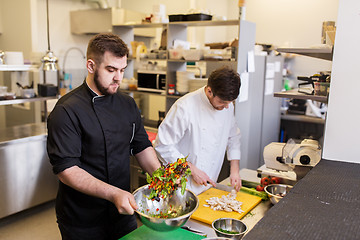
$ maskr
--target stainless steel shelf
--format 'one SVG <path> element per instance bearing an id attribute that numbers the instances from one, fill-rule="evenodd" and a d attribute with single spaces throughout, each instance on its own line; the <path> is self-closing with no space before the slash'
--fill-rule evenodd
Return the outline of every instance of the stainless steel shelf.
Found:
<path id="1" fill-rule="evenodd" d="M 328 99 L 327 96 L 314 95 L 310 95 L 298 92 L 298 89 L 294 89 L 290 90 L 281 92 L 276 92 L 274 93 L 274 97 L 286 98 L 299 99 L 305 99 L 305 100 L 309 99 L 315 101 L 326 103 L 327 103 Z"/>
<path id="2" fill-rule="evenodd" d="M 333 54 L 333 50 L 329 48 L 277 48 L 276 50 L 279 52 L 291 53 L 296 54 L 312 57 L 321 59 L 326 60 L 332 61 Z"/>
<path id="3" fill-rule="evenodd" d="M 130 90 L 120 89 L 120 92 L 127 93 L 132 93 L 147 94 L 151 95 L 164 96 L 165 98 L 166 94 L 162 93 L 148 91 L 134 90 Z"/>
<path id="4" fill-rule="evenodd" d="M 168 24 L 166 23 L 147 23 L 143 24 L 125 24 L 113 25 L 113 27 L 119 27 L 136 28 L 161 28 L 166 26 Z"/>
<path id="5" fill-rule="evenodd" d="M 194 27 L 203 26 L 231 26 L 231 25 L 235 26 L 239 25 L 239 20 L 230 20 L 214 21 L 210 20 L 212 21 L 184 21 L 180 22 L 160 23 L 155 23 L 137 24 L 129 25 L 125 24 L 121 25 L 113 25 L 113 27 L 119 27 L 138 28 L 160 28 L 165 27 L 168 25 L 181 25 L 189 27 L 194 26 Z"/>
<path id="6" fill-rule="evenodd" d="M 314 117 L 303 115 L 289 114 L 285 114 L 281 116 L 281 119 L 285 120 L 296 121 L 307 122 L 320 124 L 324 124 L 325 122 L 325 120 L 321 118 Z"/>
<path id="7" fill-rule="evenodd" d="M 33 65 L 9 65 L 3 64 L 5 65 L 0 64 L 0 71 L 28 71 L 36 67 Z"/>
<path id="8" fill-rule="evenodd" d="M 231 26 L 231 25 L 235 26 L 239 25 L 239 20 L 229 20 L 215 21 L 209 20 L 211 21 L 190 21 L 176 22 L 172 22 L 168 24 L 171 25 L 182 25 L 190 27 L 193 26 Z"/>
<path id="9" fill-rule="evenodd" d="M 6 105 L 19 104 L 29 102 L 44 101 L 53 99 L 57 99 L 59 97 L 55 96 L 50 96 L 52 97 L 44 97 L 28 98 L 8 100 L 0 100 L 0 105 Z"/>
<path id="10" fill-rule="evenodd" d="M 168 59 L 168 62 L 221 62 L 221 61 L 225 62 L 236 61 L 235 59 L 206 59 L 196 60 L 192 60 L 176 59 Z"/>

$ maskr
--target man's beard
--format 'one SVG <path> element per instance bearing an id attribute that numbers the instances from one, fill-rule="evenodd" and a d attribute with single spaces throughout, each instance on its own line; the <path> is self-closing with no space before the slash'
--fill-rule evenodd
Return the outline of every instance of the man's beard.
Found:
<path id="1" fill-rule="evenodd" d="M 94 77 L 94 82 L 97 88 L 102 95 L 106 95 L 105 96 L 114 94 L 115 93 L 110 93 L 107 88 L 102 85 L 101 84 L 99 80 L 98 70 L 95 70 Z"/>

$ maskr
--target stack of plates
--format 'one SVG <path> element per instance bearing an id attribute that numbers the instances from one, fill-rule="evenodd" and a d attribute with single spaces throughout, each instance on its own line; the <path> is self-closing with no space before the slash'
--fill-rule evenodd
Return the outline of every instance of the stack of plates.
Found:
<path id="1" fill-rule="evenodd" d="M 190 79 L 189 82 L 189 92 L 195 91 L 196 90 L 206 85 L 207 84 L 207 80 L 209 79 L 205 78 L 196 78 L 194 79 Z"/>
<path id="2" fill-rule="evenodd" d="M 176 87 L 177 91 L 181 94 L 185 94 L 185 93 L 189 92 L 189 80 L 195 78 L 195 73 L 187 71 L 176 71 L 176 80 L 177 78 Z"/>

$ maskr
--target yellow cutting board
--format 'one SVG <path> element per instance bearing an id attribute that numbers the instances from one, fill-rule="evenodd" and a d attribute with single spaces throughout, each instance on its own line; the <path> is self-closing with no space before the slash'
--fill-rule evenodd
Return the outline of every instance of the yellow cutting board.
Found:
<path id="1" fill-rule="evenodd" d="M 199 206 L 197 210 L 192 214 L 191 218 L 211 225 L 213 221 L 219 218 L 231 218 L 240 219 L 244 217 L 247 213 L 260 203 L 262 199 L 259 197 L 242 192 L 238 192 L 236 199 L 242 203 L 241 209 L 245 212 L 241 213 L 235 212 L 215 211 L 209 207 L 205 207 L 206 201 L 212 197 L 217 197 L 221 198 L 222 195 L 228 196 L 229 192 L 213 188 L 211 188 L 198 195 L 199 202 Z"/>

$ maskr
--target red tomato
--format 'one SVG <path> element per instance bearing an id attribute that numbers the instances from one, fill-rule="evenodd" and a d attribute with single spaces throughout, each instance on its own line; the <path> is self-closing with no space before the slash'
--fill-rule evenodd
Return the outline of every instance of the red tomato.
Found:
<path id="1" fill-rule="evenodd" d="M 259 184 L 256 188 L 257 191 L 264 191 L 264 186 L 260 185 Z"/>
<path id="2" fill-rule="evenodd" d="M 264 177 L 262 178 L 260 184 L 261 182 L 261 185 L 265 186 L 269 184 L 270 184 L 270 178 L 268 177 Z"/>
<path id="3" fill-rule="evenodd" d="M 279 184 L 280 182 L 280 178 L 276 177 L 272 177 L 270 182 L 272 183 L 270 184 Z"/>

